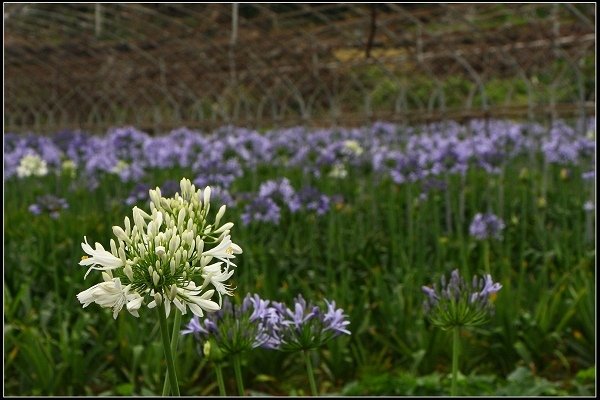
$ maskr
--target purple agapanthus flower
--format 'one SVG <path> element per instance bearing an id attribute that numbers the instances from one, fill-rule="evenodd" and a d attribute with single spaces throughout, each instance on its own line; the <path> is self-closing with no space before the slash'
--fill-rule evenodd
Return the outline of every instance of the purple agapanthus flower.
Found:
<path id="1" fill-rule="evenodd" d="M 36 198 L 36 203 L 31 204 L 28 209 L 31 213 L 35 215 L 48 214 L 51 218 L 56 219 L 59 217 L 62 210 L 68 209 L 69 206 L 66 200 L 53 195 L 44 195 Z"/>
<path id="2" fill-rule="evenodd" d="M 318 307 L 307 301 L 299 294 L 294 300 L 293 308 L 289 308 L 285 305 L 281 303 L 273 303 L 274 310 L 279 316 L 279 328 L 277 331 L 278 338 L 280 342 L 279 350 L 286 351 L 293 351 L 306 350 L 319 347 L 334 338 L 343 334 L 352 334 L 346 327 L 350 323 L 347 318 L 342 309 L 337 309 L 334 301 L 330 302 L 325 300 L 327 308 L 325 312 Z"/>
<path id="3" fill-rule="evenodd" d="M 595 170 L 590 170 L 592 171 L 588 171 L 581 174 L 583 180 L 591 180 L 595 179 Z"/>
<path id="4" fill-rule="evenodd" d="M 306 186 L 297 192 L 297 198 L 300 204 L 301 204 L 301 208 L 310 211 L 315 211 L 319 215 L 323 215 L 329 211 L 331 201 L 329 197 L 325 195 L 320 192 L 314 187 Z"/>
<path id="5" fill-rule="evenodd" d="M 447 329 L 458 326 L 475 326 L 484 323 L 493 312 L 493 297 L 503 286 L 499 283 L 494 281 L 489 273 L 482 278 L 474 276 L 470 287 L 460 275 L 457 269 L 452 271 L 450 279 L 447 283 L 444 275 L 440 280 L 441 286 L 439 291 L 434 283 L 434 287 L 423 286 L 422 290 L 426 297 L 423 304 L 425 312 L 429 317 L 434 325 Z"/>
<path id="6" fill-rule="evenodd" d="M 252 222 L 257 221 L 267 222 L 277 224 L 281 217 L 281 208 L 269 197 L 263 197 L 259 196 L 246 205 L 241 216 L 242 221 L 245 226 Z"/>
<path id="7" fill-rule="evenodd" d="M 130 206 L 140 202 L 144 202 L 148 201 L 149 197 L 149 191 L 151 188 L 151 186 L 143 183 L 138 183 L 133 189 L 125 200 L 125 203 Z"/>
<path id="8" fill-rule="evenodd" d="M 287 207 L 292 212 L 296 212 L 301 208 L 301 204 L 299 200 L 296 192 L 287 178 L 282 178 L 277 180 L 270 180 L 263 182 L 260 186 L 258 194 L 259 197 L 268 198 L 272 199 L 275 202 Z"/>
<path id="9" fill-rule="evenodd" d="M 279 344 L 277 337 L 273 332 L 274 327 L 279 321 L 272 318 L 269 309 L 269 300 L 263 300 L 256 294 L 247 294 L 241 305 L 236 306 L 226 297 L 223 302 L 221 310 L 210 314 L 202 321 L 195 315 L 180 333 L 183 335 L 192 334 L 201 342 L 212 340 L 218 347 L 222 354 L 226 355 L 239 353 L 259 347 L 269 349 L 277 348 Z"/>
<path id="10" fill-rule="evenodd" d="M 505 227 L 505 223 L 498 217 L 490 213 L 483 214 L 478 212 L 475 216 L 469 228 L 470 235 L 479 240 L 484 240 L 490 238 L 500 239 L 502 231 Z"/>
<path id="11" fill-rule="evenodd" d="M 323 316 L 323 321 L 325 325 L 324 330 L 330 330 L 337 334 L 346 334 L 350 335 L 352 333 L 346 328 L 351 322 L 345 318 L 347 317 L 341 308 L 336 309 L 335 301 L 330 302 L 326 300 L 327 308 L 327 312 Z"/>

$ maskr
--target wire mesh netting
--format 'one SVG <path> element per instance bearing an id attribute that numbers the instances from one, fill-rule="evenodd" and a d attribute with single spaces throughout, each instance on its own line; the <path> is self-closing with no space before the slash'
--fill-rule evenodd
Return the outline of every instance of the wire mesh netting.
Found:
<path id="1" fill-rule="evenodd" d="M 100 133 L 110 126 L 131 124 L 152 133 L 182 126 L 210 129 L 227 123 L 259 128 L 298 124 L 331 124 L 354 125 L 376 120 L 403 122 L 490 117 L 527 118 L 586 117 L 595 114 L 595 4 L 247 4 L 109 4 L 101 3 L 71 4 L 4 4 L 5 131 L 51 132 L 61 129 L 82 129 Z"/>

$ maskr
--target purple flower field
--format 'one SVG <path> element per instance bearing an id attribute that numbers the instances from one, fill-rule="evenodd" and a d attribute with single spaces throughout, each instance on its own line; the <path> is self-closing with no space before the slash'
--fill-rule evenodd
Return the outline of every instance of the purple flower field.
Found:
<path id="1" fill-rule="evenodd" d="M 227 125 L 210 133 L 181 128 L 154 137 L 133 127 L 112 128 L 102 136 L 69 130 L 50 135 L 4 134 L 5 243 L 5 382 L 7 393 L 33 395 L 161 395 L 168 364 L 152 309 L 165 303 L 168 332 L 180 338 L 172 344 L 180 394 L 193 396 L 236 393 L 278 395 L 387 393 L 435 396 L 456 393 L 468 395 L 574 395 L 590 392 L 589 375 L 595 373 L 595 118 L 584 121 L 555 121 L 552 125 L 503 120 L 476 120 L 463 124 L 449 121 L 413 126 L 379 122 L 359 128 L 285 128 L 261 131 Z M 460 360 L 453 364 L 453 346 L 460 340 Z M 208 196 L 199 200 L 190 195 L 197 188 Z M 187 282 L 197 269 L 199 282 Z M 84 281 L 87 269 L 96 270 Z"/>

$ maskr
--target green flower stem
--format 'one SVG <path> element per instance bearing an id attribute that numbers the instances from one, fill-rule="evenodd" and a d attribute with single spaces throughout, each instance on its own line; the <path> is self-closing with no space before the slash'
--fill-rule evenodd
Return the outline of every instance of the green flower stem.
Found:
<path id="1" fill-rule="evenodd" d="M 171 351 L 173 355 L 174 361 L 177 353 L 177 348 L 180 334 L 179 333 L 181 321 L 181 314 L 176 308 L 173 313 L 175 314 L 173 328 L 171 338 Z M 164 382 L 162 396 L 168 396 L 170 389 L 169 375 L 168 374 L 165 378 Z"/>
<path id="2" fill-rule="evenodd" d="M 302 351 L 306 366 L 308 376 L 312 394 L 314 396 L 318 396 L 318 393 L 314 375 L 314 373 L 310 356 L 309 352 L 306 350 Z"/>
<path id="3" fill-rule="evenodd" d="M 221 363 L 215 363 L 215 369 L 219 391 L 219 395 L 225 398 L 226 394 L 224 382 L 222 370 Z"/>
<path id="4" fill-rule="evenodd" d="M 233 357 L 233 364 L 234 370 L 239 396 L 244 396 L 244 391 L 243 380 L 241 370 L 241 364 L 239 356 L 239 354 L 234 354 Z"/>
<path id="5" fill-rule="evenodd" d="M 451 396 L 457 396 L 457 390 L 458 366 L 459 353 L 460 349 L 459 336 L 460 327 L 456 326 L 453 329 L 453 348 L 452 375 L 451 392 Z"/>
<path id="6" fill-rule="evenodd" d="M 483 244 L 484 248 L 484 265 L 486 273 L 489 274 L 491 273 L 490 268 L 490 245 L 489 240 L 491 239 L 486 239 Z"/>
<path id="7" fill-rule="evenodd" d="M 164 305 L 163 305 L 156 307 L 159 319 L 160 326 L 163 344 L 167 365 L 169 381 L 173 383 L 171 386 L 171 393 L 176 396 L 180 396 L 174 361 L 173 358 L 169 336 Z"/>

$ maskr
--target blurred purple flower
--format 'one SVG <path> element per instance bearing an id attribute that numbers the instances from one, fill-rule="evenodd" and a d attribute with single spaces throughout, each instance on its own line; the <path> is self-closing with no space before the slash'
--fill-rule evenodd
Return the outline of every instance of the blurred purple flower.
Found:
<path id="1" fill-rule="evenodd" d="M 478 212 L 475 216 L 469 228 L 470 235 L 479 240 L 484 240 L 490 238 L 500 239 L 502 231 L 505 227 L 504 222 L 499 218 L 493 214 L 489 213 L 483 214 Z"/>
<path id="2" fill-rule="evenodd" d="M 35 215 L 48 214 L 51 218 L 56 219 L 60 216 L 60 212 L 63 210 L 68 209 L 69 206 L 66 200 L 53 195 L 44 195 L 36 197 L 36 203 L 31 204 L 28 209 L 31 213 Z"/>
<path id="3" fill-rule="evenodd" d="M 130 206 L 138 203 L 145 202 L 149 200 L 149 190 L 153 188 L 149 185 L 142 183 L 138 183 L 133 189 L 125 201 L 125 205 L 126 204 Z"/>
<path id="4" fill-rule="evenodd" d="M 322 215 L 328 212 L 330 208 L 331 201 L 329 197 L 320 193 L 315 187 L 306 186 L 297 192 L 297 198 L 300 205 L 302 209 L 311 211 L 315 211 L 318 215 Z"/>
<path id="5" fill-rule="evenodd" d="M 248 225 L 250 222 L 257 221 L 268 222 L 278 224 L 281 217 L 281 208 L 269 197 L 261 197 L 259 196 L 246 205 L 241 216 L 242 221 L 244 225 Z"/>

